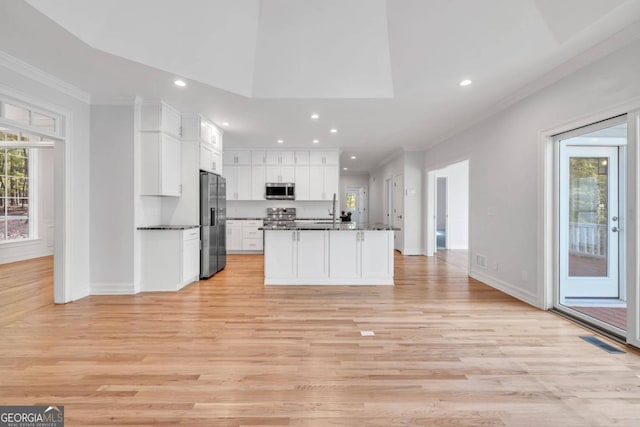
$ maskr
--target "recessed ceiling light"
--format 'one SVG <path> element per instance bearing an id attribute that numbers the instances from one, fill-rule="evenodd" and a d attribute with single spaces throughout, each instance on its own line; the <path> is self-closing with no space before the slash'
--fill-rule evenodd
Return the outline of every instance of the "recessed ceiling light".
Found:
<path id="1" fill-rule="evenodd" d="M 312 142 L 315 144 L 318 144 L 319 142 L 319 140 L 318 139 L 314 139 Z"/>
<path id="2" fill-rule="evenodd" d="M 278 144 L 282 144 L 285 142 L 281 139 L 280 139 L 278 140 L 277 141 Z"/>
<path id="3" fill-rule="evenodd" d="M 310 119 L 317 120 L 319 118 L 319 114 L 316 113 L 312 113 L 310 117 L 312 118 Z"/>
<path id="4" fill-rule="evenodd" d="M 343 170 L 346 171 L 349 169 L 346 167 L 344 167 Z"/>
<path id="5" fill-rule="evenodd" d="M 339 131 L 335 128 L 331 128 L 333 129 L 330 129 L 330 133 L 333 133 L 334 134 L 338 132 Z"/>
<path id="6" fill-rule="evenodd" d="M 353 160 L 355 160 L 357 157 L 354 155 L 352 155 L 351 158 Z"/>
<path id="7" fill-rule="evenodd" d="M 229 126 L 229 122 L 225 122 L 227 121 L 221 123 L 221 125 L 225 127 L 228 127 Z"/>
<path id="8" fill-rule="evenodd" d="M 185 87 L 187 85 L 185 81 L 178 79 L 174 81 L 174 84 L 179 87 Z"/>
<path id="9" fill-rule="evenodd" d="M 472 84 L 472 81 L 468 79 L 463 79 L 465 80 L 460 81 L 459 85 L 465 87 L 463 86 L 468 86 Z"/>

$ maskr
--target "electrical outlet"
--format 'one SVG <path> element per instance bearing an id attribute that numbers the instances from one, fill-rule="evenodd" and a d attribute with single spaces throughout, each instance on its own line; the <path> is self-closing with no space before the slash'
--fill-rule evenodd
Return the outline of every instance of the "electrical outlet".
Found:
<path id="1" fill-rule="evenodd" d="M 493 269 L 496 271 L 500 270 L 499 269 L 499 263 L 495 262 L 493 264 Z"/>

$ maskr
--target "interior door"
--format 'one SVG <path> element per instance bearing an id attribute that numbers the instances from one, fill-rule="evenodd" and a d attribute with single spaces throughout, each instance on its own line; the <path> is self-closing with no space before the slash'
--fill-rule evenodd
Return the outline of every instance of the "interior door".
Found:
<path id="1" fill-rule="evenodd" d="M 403 175 L 395 175 L 393 178 L 393 193 L 392 202 L 393 206 L 392 213 L 392 221 L 393 227 L 401 229 L 395 232 L 395 240 L 394 249 L 402 251 L 403 247 L 403 222 L 404 214 L 403 216 L 404 192 Z"/>
<path id="2" fill-rule="evenodd" d="M 618 174 L 619 148 L 615 146 L 573 146 L 562 142 L 560 148 L 559 224 L 560 298 L 618 298 L 620 293 L 619 280 L 619 237 L 621 231 L 619 217 L 619 191 Z"/>

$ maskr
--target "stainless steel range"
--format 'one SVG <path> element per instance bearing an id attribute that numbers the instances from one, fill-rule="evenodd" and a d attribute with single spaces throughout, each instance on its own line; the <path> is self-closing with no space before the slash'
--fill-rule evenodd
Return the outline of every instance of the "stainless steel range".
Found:
<path id="1" fill-rule="evenodd" d="M 296 208 L 267 208 L 267 215 L 264 220 L 264 227 L 290 226 L 295 225 L 296 215 Z"/>

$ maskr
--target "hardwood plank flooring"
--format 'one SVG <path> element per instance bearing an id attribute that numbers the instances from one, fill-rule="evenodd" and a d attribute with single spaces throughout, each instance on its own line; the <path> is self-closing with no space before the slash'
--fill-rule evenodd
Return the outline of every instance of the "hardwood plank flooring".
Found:
<path id="1" fill-rule="evenodd" d="M 591 333 L 558 316 L 531 307 L 467 277 L 465 271 L 441 258 L 396 256 L 396 286 L 275 286 L 263 287 L 262 255 L 231 255 L 226 269 L 210 280 L 198 282 L 177 293 L 148 293 L 131 296 L 92 296 L 68 305 L 33 304 L 27 313 L 24 304 L 1 300 L 0 404 L 64 404 L 67 426 L 117 425 L 256 426 L 610 426 L 640 426 L 640 355 L 626 347 L 627 354 L 611 355 L 577 337 Z M 3 289 L 25 284 L 30 294 L 32 269 L 0 266 Z M 51 265 L 41 273 L 42 294 L 51 297 Z M 374 337 L 360 337 L 360 330 L 375 330 Z"/>

